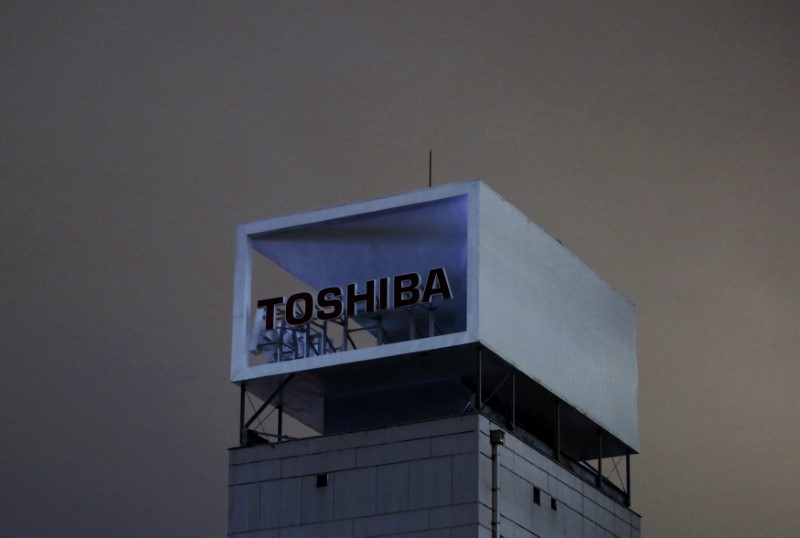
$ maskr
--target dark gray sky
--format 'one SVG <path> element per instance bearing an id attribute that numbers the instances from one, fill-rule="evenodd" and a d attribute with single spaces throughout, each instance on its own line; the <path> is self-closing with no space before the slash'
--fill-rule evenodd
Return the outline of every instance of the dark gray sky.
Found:
<path id="1" fill-rule="evenodd" d="M 638 305 L 641 454 L 633 459 L 633 495 L 647 536 L 795 536 L 800 534 L 800 329 L 800 4 L 793 2 L 368 2 L 339 5 L 331 2 L 5 2 L 0 19 L 0 217 L 2 224 L 0 299 L 0 534 L 8 536 L 221 536 L 226 525 L 227 448 L 237 443 L 238 390 L 228 382 L 234 227 L 243 222 L 426 187 L 428 151 L 433 148 L 435 184 L 480 177 Z"/>

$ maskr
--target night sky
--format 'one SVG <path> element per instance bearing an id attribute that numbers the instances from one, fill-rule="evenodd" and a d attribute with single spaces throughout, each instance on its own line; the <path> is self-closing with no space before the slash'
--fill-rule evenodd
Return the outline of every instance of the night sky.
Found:
<path id="1" fill-rule="evenodd" d="M 225 534 L 228 448 L 238 443 L 238 389 L 229 382 L 234 235 L 235 224 L 428 187 L 428 150 L 434 150 L 433 184 L 481 178 L 637 305 L 641 454 L 633 458 L 633 508 L 643 515 L 644 536 L 800 536 L 800 71 L 800 2 L 689 2 L 4 2 L 0 17 L 0 384 L 0 534 L 4 536 L 205 537 Z"/>

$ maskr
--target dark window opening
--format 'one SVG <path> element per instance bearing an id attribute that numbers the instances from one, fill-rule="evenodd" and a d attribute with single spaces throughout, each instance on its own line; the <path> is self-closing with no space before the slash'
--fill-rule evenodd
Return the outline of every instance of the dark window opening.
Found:
<path id="1" fill-rule="evenodd" d="M 551 498 L 551 503 L 550 503 L 552 511 L 553 510 L 557 510 L 557 502 L 555 498 Z"/>
<path id="2" fill-rule="evenodd" d="M 533 493 L 533 501 L 536 505 L 540 505 L 541 503 L 541 493 L 539 488 L 535 487 L 534 486 Z"/>
<path id="3" fill-rule="evenodd" d="M 316 477 L 316 487 L 326 487 L 328 484 L 328 474 L 326 473 L 321 473 L 323 474 L 318 474 Z"/>

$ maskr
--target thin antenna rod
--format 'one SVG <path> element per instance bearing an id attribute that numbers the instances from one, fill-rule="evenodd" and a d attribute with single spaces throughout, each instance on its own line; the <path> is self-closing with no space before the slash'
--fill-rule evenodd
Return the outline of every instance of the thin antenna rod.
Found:
<path id="1" fill-rule="evenodd" d="M 433 187 L 432 186 L 432 150 L 429 150 L 429 188 Z"/>

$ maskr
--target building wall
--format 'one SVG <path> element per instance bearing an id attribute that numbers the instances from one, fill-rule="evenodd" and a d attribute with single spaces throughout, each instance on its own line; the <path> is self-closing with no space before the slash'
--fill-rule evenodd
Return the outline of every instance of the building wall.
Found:
<path id="1" fill-rule="evenodd" d="M 506 538 L 561 537 L 578 537 L 597 538 L 614 537 L 635 538 L 640 536 L 640 516 L 601 492 L 512 435 L 507 433 L 504 444 L 498 449 L 499 471 L 499 488 L 500 534 Z M 492 467 L 489 431 L 500 428 L 484 416 L 479 416 L 479 476 L 480 524 L 483 529 L 491 529 L 491 499 Z M 534 487 L 540 490 L 539 505 L 534 503 Z M 555 510 L 550 506 L 554 498 Z"/>
<path id="2" fill-rule="evenodd" d="M 230 450 L 228 520 L 228 536 L 240 538 L 345 538 L 368 537 L 422 538 L 491 537 L 491 448 L 488 437 L 492 422 L 481 416 L 473 414 L 465 416 Z M 501 533 L 505 538 L 541 536 L 639 536 L 639 518 L 634 513 L 610 499 L 509 434 L 505 445 L 499 448 Z M 533 486 L 541 488 L 541 507 L 533 504 Z M 327 486 L 317 487 L 318 475 L 327 474 Z M 557 510 L 550 509 L 550 497 L 557 498 Z"/>

